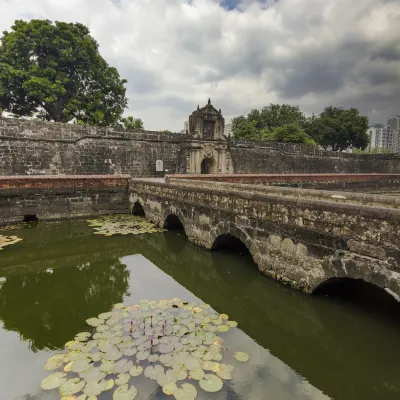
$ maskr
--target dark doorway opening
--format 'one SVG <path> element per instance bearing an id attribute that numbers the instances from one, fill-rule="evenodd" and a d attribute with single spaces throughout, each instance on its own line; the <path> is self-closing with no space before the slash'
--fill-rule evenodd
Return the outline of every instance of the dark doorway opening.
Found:
<path id="1" fill-rule="evenodd" d="M 181 221 L 178 216 L 174 215 L 175 214 L 171 214 L 169 215 L 168 215 L 164 223 L 164 228 L 170 230 L 184 230 L 184 227 Z"/>
<path id="2" fill-rule="evenodd" d="M 145 212 L 141 204 L 137 201 L 134 204 L 132 211 L 132 214 L 136 216 L 145 217 Z"/>
<path id="3" fill-rule="evenodd" d="M 28 215 L 24 215 L 23 222 L 31 223 L 34 222 L 38 222 L 38 218 L 36 214 L 26 214 Z"/>
<path id="4" fill-rule="evenodd" d="M 202 161 L 201 166 L 201 174 L 211 174 L 215 173 L 215 160 L 211 158 L 206 158 Z"/>

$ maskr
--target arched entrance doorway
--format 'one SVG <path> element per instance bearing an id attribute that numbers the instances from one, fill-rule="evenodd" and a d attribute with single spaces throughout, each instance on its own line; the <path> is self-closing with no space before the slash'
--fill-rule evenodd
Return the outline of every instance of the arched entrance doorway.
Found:
<path id="1" fill-rule="evenodd" d="M 216 163 L 214 159 L 212 158 L 206 158 L 202 161 L 201 166 L 201 174 L 211 174 L 216 173 L 215 168 Z"/>

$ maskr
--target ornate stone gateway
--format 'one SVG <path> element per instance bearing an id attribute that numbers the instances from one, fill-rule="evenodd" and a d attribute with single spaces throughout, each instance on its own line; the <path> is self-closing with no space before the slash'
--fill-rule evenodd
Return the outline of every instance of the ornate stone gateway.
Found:
<path id="1" fill-rule="evenodd" d="M 187 173 L 218 174 L 233 173 L 232 161 L 229 149 L 228 139 L 224 134 L 225 121 L 223 117 L 220 108 L 218 111 L 212 104 L 209 98 L 207 105 L 201 108 L 198 106 L 189 118 L 188 138 L 187 167 Z"/>

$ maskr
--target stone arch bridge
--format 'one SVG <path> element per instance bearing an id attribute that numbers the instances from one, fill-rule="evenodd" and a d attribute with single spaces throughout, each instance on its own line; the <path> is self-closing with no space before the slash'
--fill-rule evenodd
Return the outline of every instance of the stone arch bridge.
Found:
<path id="1" fill-rule="evenodd" d="M 132 179 L 130 189 L 131 211 L 144 211 L 146 218 L 164 228 L 168 218 L 180 221 L 189 240 L 211 251 L 222 243 L 221 238 L 236 238 L 246 245 L 259 269 L 263 274 L 311 294 L 324 284 L 339 278 L 360 279 L 385 289 L 396 297 L 400 295 L 400 197 L 369 195 L 357 193 L 302 189 L 248 184 L 180 179 L 171 177 L 167 182 L 150 179 Z"/>

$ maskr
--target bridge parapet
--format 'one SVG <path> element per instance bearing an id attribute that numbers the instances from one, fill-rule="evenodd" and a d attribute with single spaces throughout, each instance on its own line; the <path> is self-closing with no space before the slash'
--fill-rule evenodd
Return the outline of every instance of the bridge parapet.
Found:
<path id="1" fill-rule="evenodd" d="M 242 241 L 248 248 L 262 273 L 310 293 L 322 283 L 332 278 L 343 277 L 366 280 L 400 295 L 400 236 L 399 223 L 400 219 L 399 198 L 387 199 L 381 196 L 325 192 L 286 188 L 269 188 L 231 183 L 223 184 L 212 182 L 194 183 L 190 180 L 176 181 L 172 179 L 168 183 L 131 179 L 131 205 L 138 201 L 143 207 L 147 218 L 162 226 L 168 215 L 173 214 L 180 218 L 189 240 L 210 250 L 221 235 L 231 235 Z"/>

